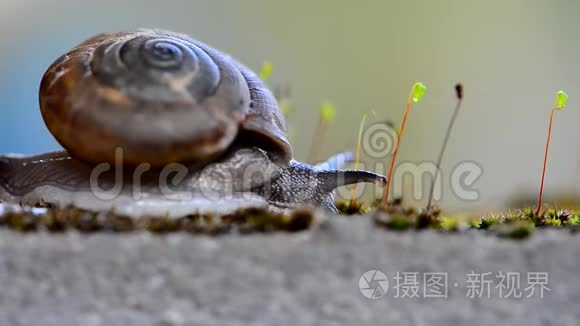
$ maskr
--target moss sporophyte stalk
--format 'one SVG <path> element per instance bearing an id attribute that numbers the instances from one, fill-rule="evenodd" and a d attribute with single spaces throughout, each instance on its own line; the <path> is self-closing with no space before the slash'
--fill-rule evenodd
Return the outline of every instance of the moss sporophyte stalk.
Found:
<path id="1" fill-rule="evenodd" d="M 400 130 L 399 130 L 389 168 L 387 179 L 387 182 L 385 186 L 385 191 L 382 203 L 382 208 L 385 209 L 387 208 L 390 191 L 392 177 L 400 145 L 404 132 L 409 111 L 412 103 L 418 103 L 424 95 L 426 91 L 426 86 L 420 82 L 416 82 L 411 89 L 406 104 L 405 110 L 403 116 Z"/>
<path id="2" fill-rule="evenodd" d="M 543 165 L 542 173 L 539 192 L 537 206 L 535 212 L 535 216 L 540 216 L 540 213 L 542 206 L 543 193 L 545 176 L 547 164 L 549 149 L 551 138 L 551 134 L 553 122 L 554 112 L 561 110 L 567 105 L 568 95 L 563 91 L 558 91 L 555 98 L 550 114 L 547 136 L 547 139 L 545 149 Z"/>
<path id="3" fill-rule="evenodd" d="M 456 119 L 460 110 L 463 99 L 463 87 L 461 83 L 457 83 L 455 86 L 455 92 L 457 99 L 457 103 L 449 123 L 438 157 L 436 164 L 436 173 L 432 181 L 431 186 L 429 193 L 428 202 L 426 208 L 427 212 L 431 207 L 433 197 L 435 184 L 439 175 L 441 174 L 440 171 L 442 160 Z"/>

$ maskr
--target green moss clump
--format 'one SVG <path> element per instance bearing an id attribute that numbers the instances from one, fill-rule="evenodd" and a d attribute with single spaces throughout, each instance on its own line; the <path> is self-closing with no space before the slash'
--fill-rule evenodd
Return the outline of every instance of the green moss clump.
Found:
<path id="1" fill-rule="evenodd" d="M 90 233 L 97 232 L 103 230 L 103 223 L 99 219 L 99 214 L 93 213 L 94 212 L 82 211 L 80 209 L 78 214 L 74 214 L 69 222 L 71 227 L 76 229 L 81 232 L 86 233 Z"/>
<path id="2" fill-rule="evenodd" d="M 470 223 L 471 227 L 477 229 L 485 230 L 487 229 L 496 223 L 497 223 L 497 219 L 489 217 L 485 218 L 477 218 L 473 219 Z"/>
<path id="3" fill-rule="evenodd" d="M 243 210 L 227 217 L 227 219 L 233 223 L 238 225 L 239 230 L 244 233 L 251 232 L 266 232 L 279 231 L 296 232 L 308 229 L 314 221 L 314 212 L 310 209 L 303 208 L 305 209 L 297 209 L 289 214 L 276 213 L 265 209 L 251 209 Z"/>
<path id="4" fill-rule="evenodd" d="M 276 215 L 271 213 L 264 209 L 249 209 L 240 212 L 236 214 L 237 216 L 236 221 L 244 223 L 243 231 L 251 231 L 270 232 L 275 230 L 277 224 L 280 217 Z"/>
<path id="5" fill-rule="evenodd" d="M 163 217 L 153 217 L 145 218 L 141 219 L 142 228 L 156 234 L 163 234 L 181 231 L 182 227 L 181 223 L 182 219 L 178 219 L 172 218 L 167 215 Z"/>
<path id="6" fill-rule="evenodd" d="M 225 234 L 231 232 L 234 221 L 225 216 L 221 218 L 217 216 L 211 215 L 191 215 L 180 219 L 181 229 L 186 232 L 193 234 L 206 234 L 214 236 Z"/>
<path id="7" fill-rule="evenodd" d="M 336 206 L 340 214 L 349 215 L 364 215 L 368 213 L 370 209 L 370 208 L 363 203 L 356 200 L 344 200 L 336 203 Z"/>
<path id="8" fill-rule="evenodd" d="M 379 210 L 377 210 L 373 216 L 375 223 L 378 225 L 394 231 L 405 231 L 410 229 L 414 227 L 416 222 L 415 217 L 411 216 L 407 216 L 399 214 L 393 214 L 389 213 Z"/>
<path id="9" fill-rule="evenodd" d="M 144 217 L 135 219 L 127 216 L 119 215 L 114 212 L 95 212 L 72 208 L 44 208 L 39 210 L 23 207 L 15 207 L 12 211 L 8 211 L 0 215 L 0 226 L 23 232 L 41 231 L 62 232 L 73 229 L 83 232 L 108 232 L 121 233 L 139 231 L 147 231 L 157 234 L 163 234 L 182 231 L 215 235 L 236 231 L 243 233 L 252 232 L 270 232 L 277 231 L 296 232 L 308 229 L 314 221 L 315 217 L 314 212 L 310 209 L 298 209 L 288 214 L 284 214 L 261 208 L 242 210 L 228 216 L 200 215 L 194 215 L 181 218 L 173 218 L 168 215 Z"/>
<path id="10" fill-rule="evenodd" d="M 580 225 L 580 215 L 577 214 L 579 213 L 574 213 L 572 216 L 566 223 L 570 225 Z"/>
<path id="11" fill-rule="evenodd" d="M 441 227 L 441 219 L 440 221 L 441 210 L 436 207 L 432 207 L 418 214 L 417 219 L 417 229 L 433 228 L 437 229 Z"/>
<path id="12" fill-rule="evenodd" d="M 444 216 L 439 219 L 439 228 L 442 230 L 449 232 L 457 232 L 461 230 L 462 228 L 462 224 L 458 218 L 448 216 Z"/>
<path id="13" fill-rule="evenodd" d="M 138 225 L 136 224 L 134 219 L 126 216 L 117 215 L 112 212 L 102 214 L 106 214 L 103 219 L 103 230 L 111 231 L 113 232 L 122 233 L 131 232 L 136 230 Z"/>
<path id="14" fill-rule="evenodd" d="M 391 230 L 402 231 L 412 229 L 428 229 L 450 231 L 457 231 L 461 229 L 463 225 L 459 218 L 449 216 L 441 217 L 442 212 L 439 208 L 434 206 L 429 209 L 418 212 L 413 208 L 407 208 L 402 205 L 402 199 L 395 199 L 386 209 L 380 208 L 376 208 L 372 216 L 376 224 Z"/>
<path id="15" fill-rule="evenodd" d="M 498 236 L 512 239 L 519 240 L 527 238 L 533 234 L 535 227 L 535 223 L 528 221 L 522 221 L 517 222 L 505 224 L 498 224 L 492 229 Z"/>
<path id="16" fill-rule="evenodd" d="M 501 214 L 490 214 L 477 219 L 475 219 L 471 222 L 472 227 L 480 229 L 488 229 L 494 225 L 503 224 L 507 224 L 516 223 L 522 221 L 531 222 L 537 225 L 539 220 L 530 209 L 526 209 L 522 210 L 512 210 L 505 212 Z"/>
<path id="17" fill-rule="evenodd" d="M 562 223 L 559 219 L 553 218 L 548 218 L 544 220 L 544 225 L 548 226 L 559 227 L 563 224 Z"/>
<path id="18" fill-rule="evenodd" d="M 517 239 L 521 239 L 526 238 L 531 235 L 536 227 L 542 228 L 546 227 L 561 228 L 569 225 L 572 226 L 577 225 L 580 221 L 579 215 L 569 210 L 561 210 L 549 209 L 539 216 L 534 213 L 530 208 L 520 210 L 514 210 L 506 212 L 502 214 L 493 214 L 476 219 L 472 221 L 471 226 L 478 229 L 490 229 L 502 237 Z"/>
<path id="19" fill-rule="evenodd" d="M 39 230 L 39 221 L 37 217 L 30 212 L 7 212 L 3 218 L 5 226 L 13 230 L 23 232 L 31 232 Z"/>

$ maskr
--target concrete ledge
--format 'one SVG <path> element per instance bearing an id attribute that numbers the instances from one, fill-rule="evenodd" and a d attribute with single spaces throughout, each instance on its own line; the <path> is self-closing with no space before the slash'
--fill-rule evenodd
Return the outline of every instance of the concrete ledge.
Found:
<path id="1" fill-rule="evenodd" d="M 272 234 L 230 235 L 218 237 L 194 236 L 185 233 L 157 236 L 148 233 L 84 235 L 72 232 L 60 235 L 39 233 L 22 234 L 4 230 L 0 232 L 0 325 L 317 325 L 329 324 L 338 325 L 580 325 L 580 279 L 580 236 L 565 230 L 539 230 L 529 239 L 522 241 L 500 239 L 480 231 L 470 231 L 460 234 L 445 234 L 429 231 L 400 234 L 376 228 L 367 218 L 332 218 L 306 232 L 295 234 L 276 233 Z M 522 291 L 526 286 L 526 272 L 548 273 L 548 290 L 541 299 L 538 292 L 531 298 L 501 298 L 494 287 L 499 283 L 495 277 L 499 271 L 521 273 Z M 374 269 L 384 271 L 391 284 L 383 298 L 373 300 L 365 298 L 359 289 L 359 280 L 364 272 Z M 423 274 L 442 271 L 448 275 L 448 298 L 426 298 L 423 293 Z M 419 298 L 397 298 L 394 278 L 397 272 L 419 272 Z M 493 282 L 489 298 L 468 298 L 467 273 L 490 272 Z M 371 282 L 371 288 L 379 283 Z"/>

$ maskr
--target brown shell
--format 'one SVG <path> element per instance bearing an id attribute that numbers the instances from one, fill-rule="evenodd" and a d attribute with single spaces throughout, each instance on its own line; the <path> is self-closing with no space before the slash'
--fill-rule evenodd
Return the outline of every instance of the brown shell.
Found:
<path id="1" fill-rule="evenodd" d="M 134 166 L 144 163 L 160 166 L 176 162 L 202 162 L 209 161 L 227 150 L 237 137 L 248 137 L 254 146 L 277 152 L 287 163 L 293 154 L 287 138 L 284 119 L 272 94 L 254 73 L 233 59 L 185 35 L 155 30 L 141 30 L 111 34 L 101 34 L 89 39 L 56 60 L 44 74 L 40 88 L 40 108 L 47 127 L 64 148 L 75 157 L 90 163 L 115 162 L 116 149 L 122 149 L 123 164 Z"/>

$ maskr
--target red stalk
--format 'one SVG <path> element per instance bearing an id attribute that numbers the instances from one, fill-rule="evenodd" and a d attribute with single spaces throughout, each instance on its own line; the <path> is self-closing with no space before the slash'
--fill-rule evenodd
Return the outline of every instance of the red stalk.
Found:
<path id="1" fill-rule="evenodd" d="M 414 87 L 413 87 L 408 97 L 405 110 L 403 116 L 400 131 L 397 138 L 394 151 L 392 157 L 388 174 L 387 181 L 385 188 L 385 192 L 382 203 L 382 208 L 385 209 L 387 208 L 390 191 L 392 176 L 399 148 L 400 142 L 403 136 L 408 114 L 409 113 L 413 97 Z"/>
<path id="2" fill-rule="evenodd" d="M 548 129 L 547 140 L 545 148 L 545 153 L 544 157 L 543 168 L 539 193 L 537 207 L 535 213 L 536 216 L 539 216 L 541 210 L 542 204 L 544 184 L 545 175 L 547 164 L 548 155 L 549 151 L 549 147 L 551 138 L 551 133 L 554 113 L 557 108 L 555 106 L 551 111 L 550 116 L 549 125 Z"/>

